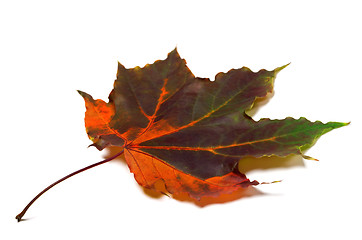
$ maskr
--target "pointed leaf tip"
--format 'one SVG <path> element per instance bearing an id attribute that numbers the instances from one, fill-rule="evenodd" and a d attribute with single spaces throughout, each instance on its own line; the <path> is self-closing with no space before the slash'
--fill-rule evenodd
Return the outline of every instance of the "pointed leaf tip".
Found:
<path id="1" fill-rule="evenodd" d="M 82 91 L 78 90 L 76 91 L 85 99 L 93 100 L 93 97 L 90 95 Z"/>
<path id="2" fill-rule="evenodd" d="M 332 129 L 334 129 L 349 125 L 351 123 L 349 122 L 329 122 L 328 124 L 330 125 Z"/>
<path id="3" fill-rule="evenodd" d="M 282 66 L 275 69 L 274 70 L 275 74 L 279 73 L 279 72 L 291 64 L 292 63 L 287 63 L 289 64 L 286 64 Z"/>
<path id="4" fill-rule="evenodd" d="M 168 57 L 173 56 L 177 56 L 175 57 L 181 58 L 178 52 L 177 47 L 175 47 L 172 51 L 168 53 Z"/>

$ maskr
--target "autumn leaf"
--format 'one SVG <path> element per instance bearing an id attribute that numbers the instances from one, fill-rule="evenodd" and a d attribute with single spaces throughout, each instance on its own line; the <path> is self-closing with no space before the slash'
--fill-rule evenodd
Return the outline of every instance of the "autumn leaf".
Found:
<path id="1" fill-rule="evenodd" d="M 95 100 L 87 93 L 79 91 L 80 95 L 84 97 L 86 107 L 85 124 L 88 136 L 99 151 L 111 146 L 118 146 L 122 148 L 117 154 L 73 172 L 51 184 L 35 196 L 16 217 L 19 222 L 33 203 L 46 192 L 58 184 L 77 174 L 110 161 L 124 154 L 127 163 L 137 182 L 143 187 L 156 190 L 162 193 L 168 192 L 175 197 L 186 194 L 196 200 L 215 198 L 219 196 L 230 196 L 238 190 L 253 185 L 259 185 L 258 181 L 251 181 L 237 169 L 239 160 L 248 157 L 278 156 L 283 157 L 293 154 L 311 158 L 304 155 L 304 151 L 311 147 L 321 135 L 333 129 L 347 125 L 349 123 L 329 122 L 325 124 L 319 121 L 311 122 L 304 118 L 297 119 L 289 118 L 282 120 L 262 119 L 256 122 L 244 112 L 251 109 L 256 100 L 272 92 L 275 77 L 286 65 L 270 71 L 262 70 L 256 73 L 245 67 L 218 74 L 213 82 L 208 79 L 195 77 L 188 68 L 175 49 L 169 53 L 167 59 L 140 67 L 127 69 L 119 63 L 117 77 L 107 103 L 102 100 Z M 232 196 L 223 200 L 232 200 Z"/>
<path id="2" fill-rule="evenodd" d="M 118 146 L 123 147 L 126 161 L 137 182 L 145 188 L 157 189 L 157 183 L 161 181 L 168 192 L 172 194 L 188 193 L 192 198 L 197 199 L 206 196 L 217 196 L 223 193 L 228 193 L 252 185 L 257 185 L 258 181 L 250 181 L 244 174 L 239 172 L 237 165 L 239 160 L 247 156 L 260 157 L 273 155 L 283 157 L 293 154 L 303 155 L 304 151 L 313 145 L 320 136 L 329 131 L 346 125 L 346 123 L 332 122 L 311 122 L 304 118 L 297 119 L 289 118 L 282 120 L 263 119 L 255 121 L 245 113 L 258 98 L 262 98 L 273 91 L 274 78 L 285 66 L 277 68 L 272 71 L 262 70 L 256 73 L 245 67 L 217 74 L 214 82 L 208 79 L 195 77 L 175 48 L 166 59 L 157 61 L 142 68 L 138 67 L 127 69 L 122 65 L 118 65 L 117 77 L 107 103 L 102 100 L 94 100 L 89 94 L 79 91 L 86 103 L 85 124 L 88 136 L 93 142 L 93 146 L 100 150 L 110 146 Z"/>

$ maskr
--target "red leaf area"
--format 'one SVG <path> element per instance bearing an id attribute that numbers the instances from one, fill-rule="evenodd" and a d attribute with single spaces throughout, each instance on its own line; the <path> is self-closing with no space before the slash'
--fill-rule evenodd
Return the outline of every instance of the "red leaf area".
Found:
<path id="1" fill-rule="evenodd" d="M 195 77 L 175 50 L 169 53 L 167 59 L 140 67 L 127 69 L 119 63 L 116 81 L 107 103 L 102 100 L 94 100 L 89 94 L 79 91 L 85 100 L 86 105 L 85 124 L 88 136 L 99 150 L 112 146 L 123 147 L 126 161 L 137 182 L 144 187 L 171 194 L 175 197 L 186 195 L 199 201 L 203 197 L 217 197 L 237 192 L 247 186 L 260 184 L 256 181 L 249 181 L 244 174 L 238 171 L 238 161 L 247 156 L 260 157 L 273 155 L 283 157 L 293 154 L 300 154 L 313 144 L 320 135 L 345 124 L 332 122 L 325 124 L 318 122 L 310 122 L 304 118 L 277 120 L 263 119 L 257 122 L 244 113 L 252 107 L 256 99 L 264 97 L 273 90 L 275 75 L 286 66 L 271 71 L 261 70 L 256 73 L 247 68 L 233 69 L 226 73 L 217 74 L 215 81 Z"/>

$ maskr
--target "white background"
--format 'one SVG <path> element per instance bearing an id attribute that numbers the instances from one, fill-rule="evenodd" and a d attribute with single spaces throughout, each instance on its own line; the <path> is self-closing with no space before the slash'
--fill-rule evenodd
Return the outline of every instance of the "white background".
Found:
<path id="1" fill-rule="evenodd" d="M 0 98 L 1 102 L 0 239 L 255 239 L 361 239 L 361 142 L 362 127 L 361 106 L 361 22 L 361 5 L 355 1 L 182 1 L 0 1 Z M 275 119 L 291 116 L 297 118 L 304 116 L 311 120 L 351 122 L 349 126 L 335 130 L 323 136 L 307 154 L 319 159 L 319 163 L 292 158 L 285 160 L 275 159 L 275 165 L 265 160 L 265 170 L 257 164 L 248 168 L 249 179 L 262 181 L 285 180 L 281 183 L 258 186 L 245 192 L 247 196 L 232 202 L 199 207 L 189 202 L 180 202 L 168 197 L 152 198 L 139 187 L 123 161 L 115 161 L 80 174 L 55 187 L 35 203 L 25 216 L 26 221 L 17 224 L 15 217 L 35 194 L 54 181 L 73 171 L 100 160 L 108 154 L 87 147 L 90 143 L 84 128 L 84 102 L 75 90 L 84 90 L 96 98 L 107 99 L 115 78 L 118 60 L 127 67 L 143 66 L 158 59 L 164 59 L 176 46 L 182 58 L 186 59 L 189 67 L 196 76 L 213 78 L 217 72 L 247 66 L 254 71 L 264 68 L 270 70 L 290 62 L 292 63 L 277 76 L 274 97 L 260 107 L 253 118 L 269 117 Z"/>

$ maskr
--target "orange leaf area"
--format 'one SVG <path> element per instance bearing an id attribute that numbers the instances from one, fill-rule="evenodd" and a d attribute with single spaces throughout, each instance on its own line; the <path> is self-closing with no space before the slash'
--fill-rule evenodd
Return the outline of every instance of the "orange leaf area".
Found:
<path id="1" fill-rule="evenodd" d="M 251 185 L 256 185 L 260 184 L 256 181 L 250 182 L 245 176 L 244 174 L 230 173 L 223 176 L 214 177 L 203 180 L 197 178 L 185 173 L 150 155 L 134 149 L 125 149 L 125 158 L 127 163 L 134 175 L 137 182 L 144 187 L 154 189 L 160 192 L 165 192 L 165 190 L 170 193 L 176 198 L 185 198 L 187 194 L 192 198 L 199 200 L 204 197 L 218 197 L 224 194 L 229 194 L 243 188 L 245 188 Z M 163 184 L 158 183 L 161 180 Z"/>
<path id="2" fill-rule="evenodd" d="M 91 129 L 96 129 L 104 134 L 109 134 L 114 132 L 108 125 L 112 118 L 114 114 L 114 106 L 106 103 L 102 100 L 97 99 L 97 100 L 92 101 L 88 100 L 85 101 L 86 105 L 86 109 L 87 109 L 85 118 L 86 122 L 85 123 L 88 129 L 93 130 Z"/>

